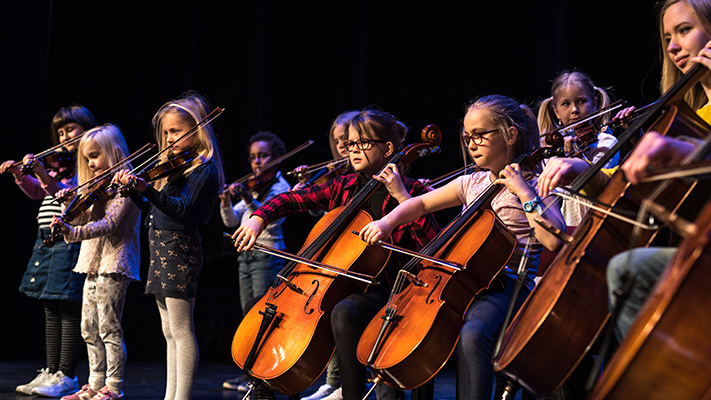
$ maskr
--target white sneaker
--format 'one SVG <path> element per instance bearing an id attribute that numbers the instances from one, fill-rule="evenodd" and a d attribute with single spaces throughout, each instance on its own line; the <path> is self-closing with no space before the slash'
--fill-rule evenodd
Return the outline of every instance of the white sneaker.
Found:
<path id="1" fill-rule="evenodd" d="M 340 386 L 338 389 L 334 390 L 331 394 L 326 397 L 325 396 L 322 400 L 343 400 L 342 389 Z"/>
<path id="2" fill-rule="evenodd" d="M 337 388 L 328 384 L 323 384 L 325 385 L 320 386 L 318 390 L 313 394 L 307 397 L 301 398 L 301 400 L 320 400 L 325 398 L 330 395 L 335 391 L 337 390 Z"/>
<path id="3" fill-rule="evenodd" d="M 30 382 L 26 384 L 20 385 L 16 387 L 16 391 L 29 395 L 31 395 L 34 387 L 46 385 L 50 380 L 53 375 L 49 373 L 49 368 L 45 368 L 37 371 L 40 373 Z"/>
<path id="4" fill-rule="evenodd" d="M 63 371 L 57 371 L 56 375 L 52 375 L 50 381 L 42 386 L 38 386 L 33 388 L 31 393 L 37 395 L 49 397 L 60 397 L 74 393 L 79 390 L 78 379 L 76 376 L 72 379 L 64 375 Z"/>
<path id="5" fill-rule="evenodd" d="M 223 382 L 223 389 L 230 390 L 234 390 L 242 392 L 247 392 L 248 390 L 247 384 L 251 382 L 246 376 L 243 375 L 237 378 L 229 380 Z"/>

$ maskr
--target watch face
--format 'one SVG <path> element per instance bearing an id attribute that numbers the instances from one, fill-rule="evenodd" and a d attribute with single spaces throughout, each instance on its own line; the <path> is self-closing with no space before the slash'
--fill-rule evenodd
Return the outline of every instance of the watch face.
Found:
<path id="1" fill-rule="evenodd" d="M 533 204 L 530 202 L 526 202 L 523 204 L 523 208 L 525 212 L 531 212 L 533 209 Z"/>

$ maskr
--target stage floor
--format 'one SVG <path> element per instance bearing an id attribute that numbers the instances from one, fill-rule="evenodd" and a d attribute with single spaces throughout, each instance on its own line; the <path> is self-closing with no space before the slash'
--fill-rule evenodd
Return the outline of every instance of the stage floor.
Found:
<path id="1" fill-rule="evenodd" d="M 158 400 L 163 399 L 165 379 L 165 364 L 142 362 L 129 362 L 126 369 L 125 385 L 124 390 L 126 400 Z M 241 372 L 235 365 L 202 363 L 199 368 L 194 394 L 194 400 L 241 400 L 244 394 L 236 391 L 222 390 L 222 381 L 238 376 Z M 0 400 L 20 400 L 43 399 L 39 396 L 29 396 L 15 392 L 15 388 L 18 384 L 27 383 L 37 375 L 36 370 L 43 366 L 41 362 L 10 362 L 0 361 Z M 434 399 L 455 399 L 455 371 L 448 365 L 435 378 L 435 386 Z M 85 383 L 88 375 L 88 367 L 86 361 L 81 361 L 76 372 L 79 377 L 80 385 Z M 308 396 L 326 381 L 323 376 L 302 396 Z M 287 400 L 287 396 L 277 395 L 278 400 Z M 406 399 L 410 399 L 410 393 L 406 392 Z"/>

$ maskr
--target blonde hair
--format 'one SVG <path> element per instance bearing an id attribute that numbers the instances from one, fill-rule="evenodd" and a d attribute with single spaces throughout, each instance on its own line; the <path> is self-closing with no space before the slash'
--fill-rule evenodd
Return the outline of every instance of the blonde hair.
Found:
<path id="1" fill-rule="evenodd" d="M 601 109 L 609 106 L 611 102 L 610 97 L 606 90 L 595 85 L 587 74 L 580 71 L 579 70 L 561 72 L 553 81 L 551 87 L 551 97 L 542 100 L 539 105 L 538 118 L 538 125 L 540 133 L 547 133 L 562 126 L 555 113 L 554 107 L 558 100 L 562 89 L 572 86 L 580 88 L 589 98 L 595 100 L 595 109 Z M 592 121 L 597 127 L 609 121 L 610 117 L 608 112 Z"/>
<path id="2" fill-rule="evenodd" d="M 112 124 L 108 123 L 86 131 L 79 143 L 77 153 L 77 159 L 78 181 L 80 185 L 94 177 L 94 172 L 89 168 L 88 161 L 84 155 L 84 150 L 91 142 L 96 143 L 101 150 L 102 154 L 107 158 L 108 166 L 111 167 L 128 156 L 128 147 L 124 137 L 118 127 Z M 126 168 L 131 168 L 130 163 L 126 163 Z"/>
<path id="3" fill-rule="evenodd" d="M 204 119 L 209 114 L 209 104 L 203 96 L 193 92 L 188 92 L 179 98 L 166 102 L 156 113 L 152 119 L 152 125 L 154 130 L 156 142 L 160 151 L 167 147 L 166 137 L 163 133 L 162 122 L 163 117 L 169 113 L 176 114 L 181 121 L 192 127 Z M 224 175 L 221 158 L 212 123 L 200 127 L 194 135 L 194 150 L 198 152 L 203 163 L 210 161 L 214 163 L 218 170 L 219 183 L 220 187 L 224 184 Z M 160 190 L 173 176 L 158 180 L 155 185 L 156 189 Z M 182 171 L 183 177 L 189 174 L 201 163 L 198 163 Z M 165 154 L 164 158 L 169 157 Z"/>
<path id="4" fill-rule="evenodd" d="M 485 110 L 489 112 L 493 122 L 507 145 L 507 157 L 512 160 L 523 154 L 530 153 L 539 147 L 539 130 L 537 125 L 535 116 L 530 108 L 524 104 L 520 104 L 512 98 L 500 95 L 487 95 L 470 102 L 466 109 L 466 113 L 476 110 Z M 460 139 L 460 142 L 463 153 L 473 162 L 464 141 Z M 512 141 L 511 133 L 508 128 L 513 127 L 518 131 L 515 141 Z"/>
<path id="5" fill-rule="evenodd" d="M 680 79 L 683 74 L 678 68 L 670 57 L 666 50 L 663 18 L 667 10 L 673 5 L 677 3 L 684 3 L 690 6 L 697 16 L 702 25 L 705 29 L 708 36 L 711 37 L 711 0 L 667 0 L 658 6 L 660 9 L 658 16 L 658 22 L 660 37 L 660 57 L 662 61 L 662 67 L 660 83 L 660 89 L 661 93 L 665 93 L 670 87 Z M 696 110 L 702 107 L 709 101 L 700 83 L 696 83 L 690 90 L 685 93 L 684 98 L 686 102 L 692 109 Z"/>
<path id="6" fill-rule="evenodd" d="M 341 156 L 338 151 L 336 143 L 334 139 L 334 132 L 339 126 L 343 127 L 345 134 L 347 137 L 349 125 L 352 118 L 360 112 L 358 111 L 349 111 L 341 114 L 335 118 L 332 122 L 331 127 L 329 133 L 329 143 L 332 155 L 334 159 L 341 158 Z"/>

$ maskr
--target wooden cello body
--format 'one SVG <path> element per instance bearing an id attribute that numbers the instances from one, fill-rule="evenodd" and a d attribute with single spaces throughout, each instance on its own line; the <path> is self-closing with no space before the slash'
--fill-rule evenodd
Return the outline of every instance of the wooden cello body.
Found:
<path id="1" fill-rule="evenodd" d="M 262 319 L 260 314 L 265 308 L 267 303 L 277 304 L 277 314 L 268 331 L 259 345 L 259 355 L 250 369 L 253 377 L 263 380 L 273 389 L 284 394 L 298 393 L 308 388 L 323 372 L 335 350 L 335 345 L 330 323 L 330 313 L 338 301 L 357 291 L 364 291 L 366 286 L 351 279 L 299 264 L 287 277 L 295 286 L 304 290 L 303 294 L 290 289 L 284 282 L 272 288 L 251 309 L 237 329 L 232 345 L 232 353 L 235 363 L 243 368 L 257 336 Z M 356 235 L 333 235 L 324 249 L 311 258 L 326 264 L 374 276 L 384 267 L 389 257 L 389 251 L 363 243 Z M 342 207 L 333 210 L 319 220 L 308 236 L 304 248 L 307 248 L 343 211 Z M 346 229 L 359 230 L 373 219 L 364 211 L 360 211 Z"/>
<path id="2" fill-rule="evenodd" d="M 590 210 L 573 233 L 574 240 L 560 251 L 541 280 L 519 310 L 506 332 L 501 352 L 494 361 L 494 369 L 510 377 L 536 396 L 546 397 L 559 388 L 577 366 L 598 337 L 609 317 L 605 270 L 611 257 L 629 248 L 632 225 L 595 210 Z M 702 71 L 696 67 L 661 99 L 650 118 L 655 117 L 656 121 L 652 125 L 646 120 L 640 120 L 630 128 L 608 156 L 612 156 L 633 135 L 642 128 L 649 128 L 670 135 L 682 134 L 700 137 L 711 128 L 683 102 L 678 94 L 683 93 L 696 82 Z M 649 183 L 632 186 L 627 183 L 621 171 L 617 171 L 597 200 L 608 205 L 616 212 L 634 217 L 638 212 L 641 202 L 658 184 Z M 669 185 L 659 199 L 668 210 L 677 211 L 691 194 L 696 184 L 677 181 Z M 659 230 L 646 230 L 636 246 L 649 246 L 655 238 Z M 577 192 L 598 169 L 589 171 L 589 176 L 581 176 L 572 186 Z"/>
<path id="3" fill-rule="evenodd" d="M 608 399 L 659 399 L 694 400 L 711 398 L 711 319 L 709 315 L 711 308 L 711 245 L 711 202 L 708 202 L 696 222 L 696 233 L 685 239 L 657 283 L 656 287 L 635 320 L 628 333 L 607 365 L 590 396 L 589 400 Z"/>
<path id="4" fill-rule="evenodd" d="M 467 310 L 479 293 L 488 288 L 505 267 L 514 252 L 517 242 L 516 236 L 506 228 L 493 211 L 485 208 L 504 187 L 499 185 L 491 185 L 420 252 L 424 254 L 452 262 L 462 267 L 458 270 L 437 264 L 432 261 L 419 262 L 415 260 L 405 267 L 417 267 L 416 284 L 411 284 L 398 293 L 393 293 L 389 302 L 373 319 L 361 336 L 357 350 L 357 356 L 360 362 L 367 366 L 385 383 L 397 389 L 412 389 L 424 384 L 442 368 L 456 347 Z M 515 161 L 531 170 L 544 157 L 553 155 L 550 148 L 540 148 L 530 155 L 523 156 Z M 383 320 L 391 321 L 384 325 Z"/>
<path id="5" fill-rule="evenodd" d="M 232 347 L 233 360 L 251 377 L 260 380 L 277 392 L 289 395 L 299 393 L 312 385 L 325 369 L 335 350 L 335 344 L 331 328 L 330 315 L 333 308 L 340 300 L 357 291 L 364 291 L 368 285 L 334 273 L 291 262 L 279 274 L 283 277 L 275 283 L 243 319 L 234 336 Z M 333 209 L 315 225 L 301 250 L 299 256 L 344 270 L 375 276 L 383 269 L 389 258 L 389 250 L 368 245 L 350 232 L 361 229 L 373 219 L 362 207 L 381 183 L 373 179 L 354 196 L 346 206 Z M 441 133 L 436 126 L 427 126 L 422 133 L 423 143 L 411 145 L 393 157 L 390 162 L 407 164 L 436 150 L 441 140 Z"/>
<path id="6" fill-rule="evenodd" d="M 410 284 L 397 297 L 397 314 L 394 322 L 377 348 L 378 356 L 370 364 L 367 359 L 376 344 L 383 318 L 387 311 L 384 307 L 370 323 L 360 338 L 357 351 L 359 361 L 370 368 L 389 386 L 399 389 L 413 389 L 425 383 L 443 367 L 456 347 L 466 311 L 476 295 L 488 287 L 506 264 L 514 250 L 516 239 L 490 209 L 479 212 L 468 225 L 462 228 L 464 234 L 450 239 L 434 256 L 465 266 L 460 272 L 427 261 L 423 263 L 417 277 L 425 286 Z"/>

